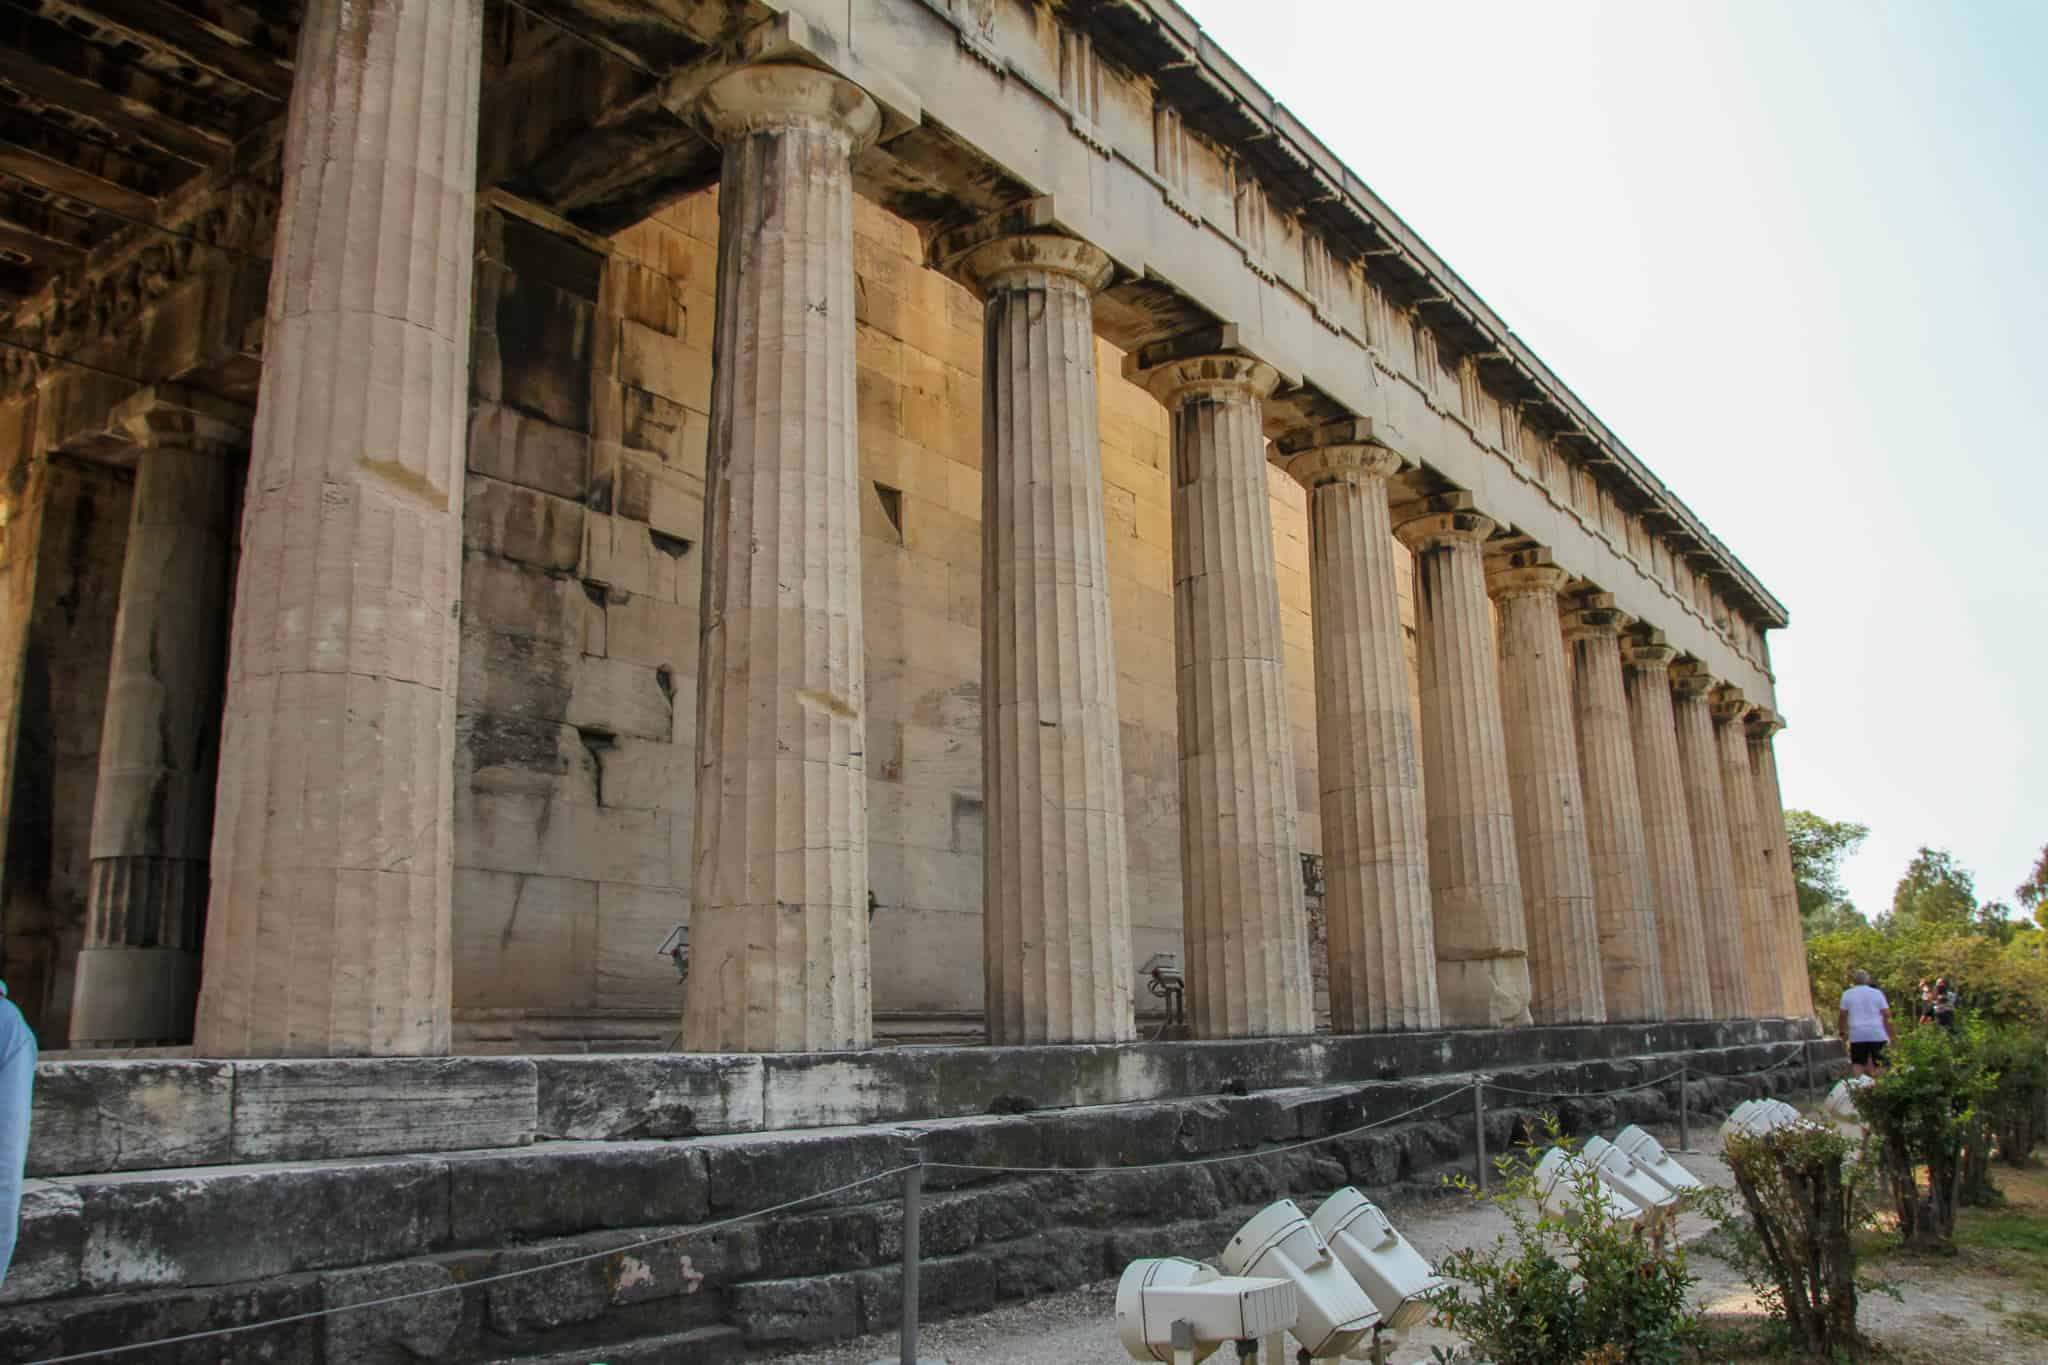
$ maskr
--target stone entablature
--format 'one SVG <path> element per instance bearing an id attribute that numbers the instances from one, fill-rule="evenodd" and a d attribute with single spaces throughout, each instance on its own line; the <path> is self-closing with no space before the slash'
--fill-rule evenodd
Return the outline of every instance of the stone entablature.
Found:
<path id="1" fill-rule="evenodd" d="M 1401 453 L 1476 493 L 1488 513 L 1549 545 L 1574 575 L 1597 582 L 1634 616 L 1657 620 L 1676 643 L 1754 691 L 1770 678 L 1763 631 L 1786 624 L 1785 610 L 1697 519 L 1360 180 L 1219 50 L 1171 0 L 1050 7 L 1015 0 L 964 9 L 928 0 L 777 0 L 768 7 L 802 20 L 818 52 L 858 51 L 861 64 L 916 92 L 925 109 L 1002 173 L 1050 195 L 1061 227 L 1109 252 L 1123 277 L 1166 285 L 1199 310 L 1235 323 L 1244 347 L 1296 382 L 1398 431 Z M 1147 340 L 1154 318 L 1104 305 L 1104 333 L 1128 349 Z M 1076 50 L 1086 52 L 1085 103 L 1071 95 Z M 1158 138 L 1176 143 L 1162 159 Z"/>

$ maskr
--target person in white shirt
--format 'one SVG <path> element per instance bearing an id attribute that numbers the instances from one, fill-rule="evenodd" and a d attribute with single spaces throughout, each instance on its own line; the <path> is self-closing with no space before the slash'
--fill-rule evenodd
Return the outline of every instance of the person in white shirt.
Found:
<path id="1" fill-rule="evenodd" d="M 1852 1074 L 1860 1076 L 1883 1067 L 1887 1046 L 1893 1036 L 1889 1004 L 1882 992 L 1870 985 L 1869 971 L 1859 970 L 1854 973 L 1854 984 L 1843 993 L 1838 1008 L 1838 1029 L 1849 1045 Z"/>

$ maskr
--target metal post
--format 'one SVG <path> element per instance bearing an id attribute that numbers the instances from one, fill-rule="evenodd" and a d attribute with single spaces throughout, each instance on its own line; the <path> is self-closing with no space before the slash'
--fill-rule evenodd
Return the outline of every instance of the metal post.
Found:
<path id="1" fill-rule="evenodd" d="M 1476 1183 L 1482 1192 L 1488 1187 L 1486 1142 L 1484 1124 L 1483 1092 L 1484 1078 L 1475 1074 L 1473 1085 L 1473 1113 L 1475 1125 L 1475 1162 L 1477 1170 Z"/>
<path id="2" fill-rule="evenodd" d="M 1815 1075 L 1813 1049 L 1808 1043 L 1802 1042 L 1801 1046 L 1804 1059 L 1808 1094 L 1817 1100 L 1819 1093 Z"/>
<path id="3" fill-rule="evenodd" d="M 922 1195 L 925 1172 L 920 1151 L 913 1146 L 905 1154 L 911 1163 L 904 1172 L 901 1244 L 901 1314 L 899 1328 L 899 1357 L 895 1365 L 924 1365 L 919 1356 L 920 1232 Z M 889 1360 L 879 1360 L 871 1365 L 893 1365 Z"/>
<path id="4" fill-rule="evenodd" d="M 917 1365 L 919 1359 L 920 1235 L 921 1210 L 924 1170 L 920 1157 L 919 1164 L 913 1165 L 905 1172 L 902 1234 L 902 1320 L 900 1326 L 900 1365 Z"/>
<path id="5" fill-rule="evenodd" d="M 1690 1151 L 1689 1122 L 1689 1065 L 1682 1063 L 1679 1075 L 1679 1147 L 1681 1151 Z"/>

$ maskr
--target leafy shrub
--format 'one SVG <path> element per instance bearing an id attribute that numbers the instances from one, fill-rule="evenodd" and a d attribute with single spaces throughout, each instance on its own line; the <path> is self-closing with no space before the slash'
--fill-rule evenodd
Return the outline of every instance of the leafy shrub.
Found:
<path id="1" fill-rule="evenodd" d="M 2039 1029 L 2048 1026 L 2048 936 L 2038 931 L 2021 931 L 2009 944 L 1964 926 L 1942 923 L 1888 924 L 1883 927 L 1864 927 L 1816 936 L 1806 944 L 1815 1004 L 1824 1019 L 1832 1022 L 1837 1000 L 1857 969 L 1868 970 L 1893 1007 L 1895 1024 L 1902 1032 L 1912 1026 L 1918 981 L 1947 975 L 1960 986 L 1964 1011 L 1986 1023 Z"/>
<path id="2" fill-rule="evenodd" d="M 1983 1026 L 1971 1023 L 1956 1031 L 1935 1027 L 1903 1029 L 1891 1052 L 1891 1062 L 1870 1084 L 1855 1091 L 1855 1100 L 1890 1186 L 1903 1244 L 1919 1249 L 1951 1249 L 1957 1208 L 1963 1191 L 1965 1147 L 1981 1136 L 1980 1108 L 1997 1079 L 1986 1067 Z M 1921 1196 L 1918 1170 L 1927 1170 L 1927 1193 Z"/>
<path id="3" fill-rule="evenodd" d="M 1853 1350 L 1861 1341 L 1856 1324 L 1859 1285 L 1851 1233 L 1857 1221 L 1852 1143 L 1833 1129 L 1803 1122 L 1758 1135 L 1737 1135 L 1728 1142 L 1727 1157 L 1750 1220 L 1746 1223 L 1724 1215 L 1721 1226 L 1734 1246 L 1733 1263 L 1740 1269 L 1770 1316 L 1782 1323 L 1799 1346 L 1816 1358 L 1831 1359 Z"/>
<path id="4" fill-rule="evenodd" d="M 2048 1125 L 2048 1032 L 2038 1028 L 2004 1027 L 1987 1031 L 1983 1051 L 1984 1065 L 1996 1074 L 1996 1081 L 1985 1103 L 1985 1122 L 2001 1162 L 2015 1166 L 2026 1164 Z"/>
<path id="5" fill-rule="evenodd" d="M 1544 1115 L 1541 1136 L 1495 1162 L 1501 1179 L 1492 1193 L 1482 1193 L 1461 1177 L 1449 1183 L 1503 1210 L 1512 1231 L 1489 1246 L 1458 1249 L 1437 1267 L 1449 1283 L 1431 1296 L 1438 1323 L 1464 1336 L 1477 1358 L 1502 1365 L 1670 1365 L 1688 1359 L 1705 1334 L 1689 1296 L 1694 1280 L 1682 1247 L 1664 1245 L 1633 1228 L 1601 1217 L 1579 1220 L 1536 1205 L 1535 1163 L 1549 1146 L 1566 1146 L 1554 1115 Z M 1570 1177 L 1572 1203 L 1586 1208 L 1602 1197 L 1597 1176 L 1587 1169 Z"/>

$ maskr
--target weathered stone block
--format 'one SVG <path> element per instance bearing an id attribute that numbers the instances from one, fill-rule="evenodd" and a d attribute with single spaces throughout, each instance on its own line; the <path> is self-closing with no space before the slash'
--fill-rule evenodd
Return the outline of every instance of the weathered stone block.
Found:
<path id="1" fill-rule="evenodd" d="M 467 466 L 474 473 L 549 493 L 561 498 L 580 501 L 586 494 L 589 477 L 589 437 L 492 402 L 474 404 L 471 415 Z"/>
<path id="2" fill-rule="evenodd" d="M 27 1361 L 63 1355 L 118 1351 L 144 1342 L 277 1320 L 316 1311 L 322 1306 L 315 1276 L 291 1276 L 255 1283 L 193 1291 L 185 1290 L 99 1296 L 0 1311 L 0 1360 Z M 301 1320 L 270 1328 L 244 1331 L 111 1358 L 146 1360 L 152 1365 L 260 1365 L 321 1360 L 321 1321 Z M 355 1358 L 327 1355 L 328 1360 Z"/>
<path id="3" fill-rule="evenodd" d="M 399 1152 L 409 1153 L 524 1145 L 534 1138 L 537 1096 L 535 1064 L 528 1059 L 465 1057 L 248 1061 L 236 1063 L 233 1151 L 237 1161 L 311 1160 Z"/>
<path id="4" fill-rule="evenodd" d="M 585 512 L 582 504 L 532 489 L 477 475 L 465 481 L 464 543 L 546 571 L 566 574 L 575 571 L 581 563 Z"/>
<path id="5" fill-rule="evenodd" d="M 233 1283 L 310 1270 L 355 1266 L 419 1255 L 445 1242 L 448 1227 L 447 1170 L 438 1159 L 389 1159 L 340 1164 L 311 1163 L 92 1177 L 75 1181 L 87 1230 L 78 1282 L 89 1292 Z"/>
<path id="6" fill-rule="evenodd" d="M 708 1205 L 705 1162 L 688 1144 L 670 1142 L 571 1142 L 546 1144 L 522 1151 L 455 1156 L 448 1159 L 450 1238 L 456 1245 L 477 1246 L 507 1240 L 704 1221 Z"/>
<path id="7" fill-rule="evenodd" d="M 733 1316 L 741 1320 L 748 1343 L 757 1347 L 814 1344 L 848 1339 L 862 1333 L 859 1282 L 852 1273 L 801 1279 L 764 1280 L 733 1286 L 729 1293 Z"/>
<path id="8" fill-rule="evenodd" d="M 904 1133 L 869 1129 L 849 1132 L 714 1137 L 698 1144 L 705 1160 L 711 1212 L 720 1215 L 760 1210 L 843 1186 L 904 1164 L 906 1145 Z M 870 1202 L 895 1196 L 901 1186 L 893 1180 L 875 1180 L 845 1193 L 817 1201 L 815 1208 Z"/>
<path id="9" fill-rule="evenodd" d="M 231 1066 L 205 1061 L 110 1061 L 106 1062 L 45 1062 L 37 1067 L 27 1172 L 34 1176 L 212 1164 L 228 1161 L 232 1109 Z"/>
<path id="10" fill-rule="evenodd" d="M 538 1057 L 533 1059 L 538 1085 L 538 1135 L 552 1139 L 602 1139 L 663 1138 L 750 1131 L 763 1126 L 762 1091 L 763 1059 L 757 1056 L 708 1054 L 624 1055 Z"/>
<path id="11" fill-rule="evenodd" d="M 467 1306 L 462 1292 L 425 1292 L 454 1289 L 455 1279 L 445 1265 L 422 1261 L 325 1273 L 318 1277 L 321 1306 L 331 1312 L 318 1323 L 324 1334 L 325 1359 L 361 1365 L 412 1365 L 417 1361 L 450 1359 L 466 1334 Z M 401 1302 L 348 1311 L 332 1311 L 408 1293 L 422 1295 Z"/>
<path id="12" fill-rule="evenodd" d="M 86 1234 L 81 1196 L 67 1183 L 31 1180 L 24 1183 L 15 1251 L 4 1282 L 0 1282 L 0 1304 L 23 1302 L 76 1292 Z"/>

